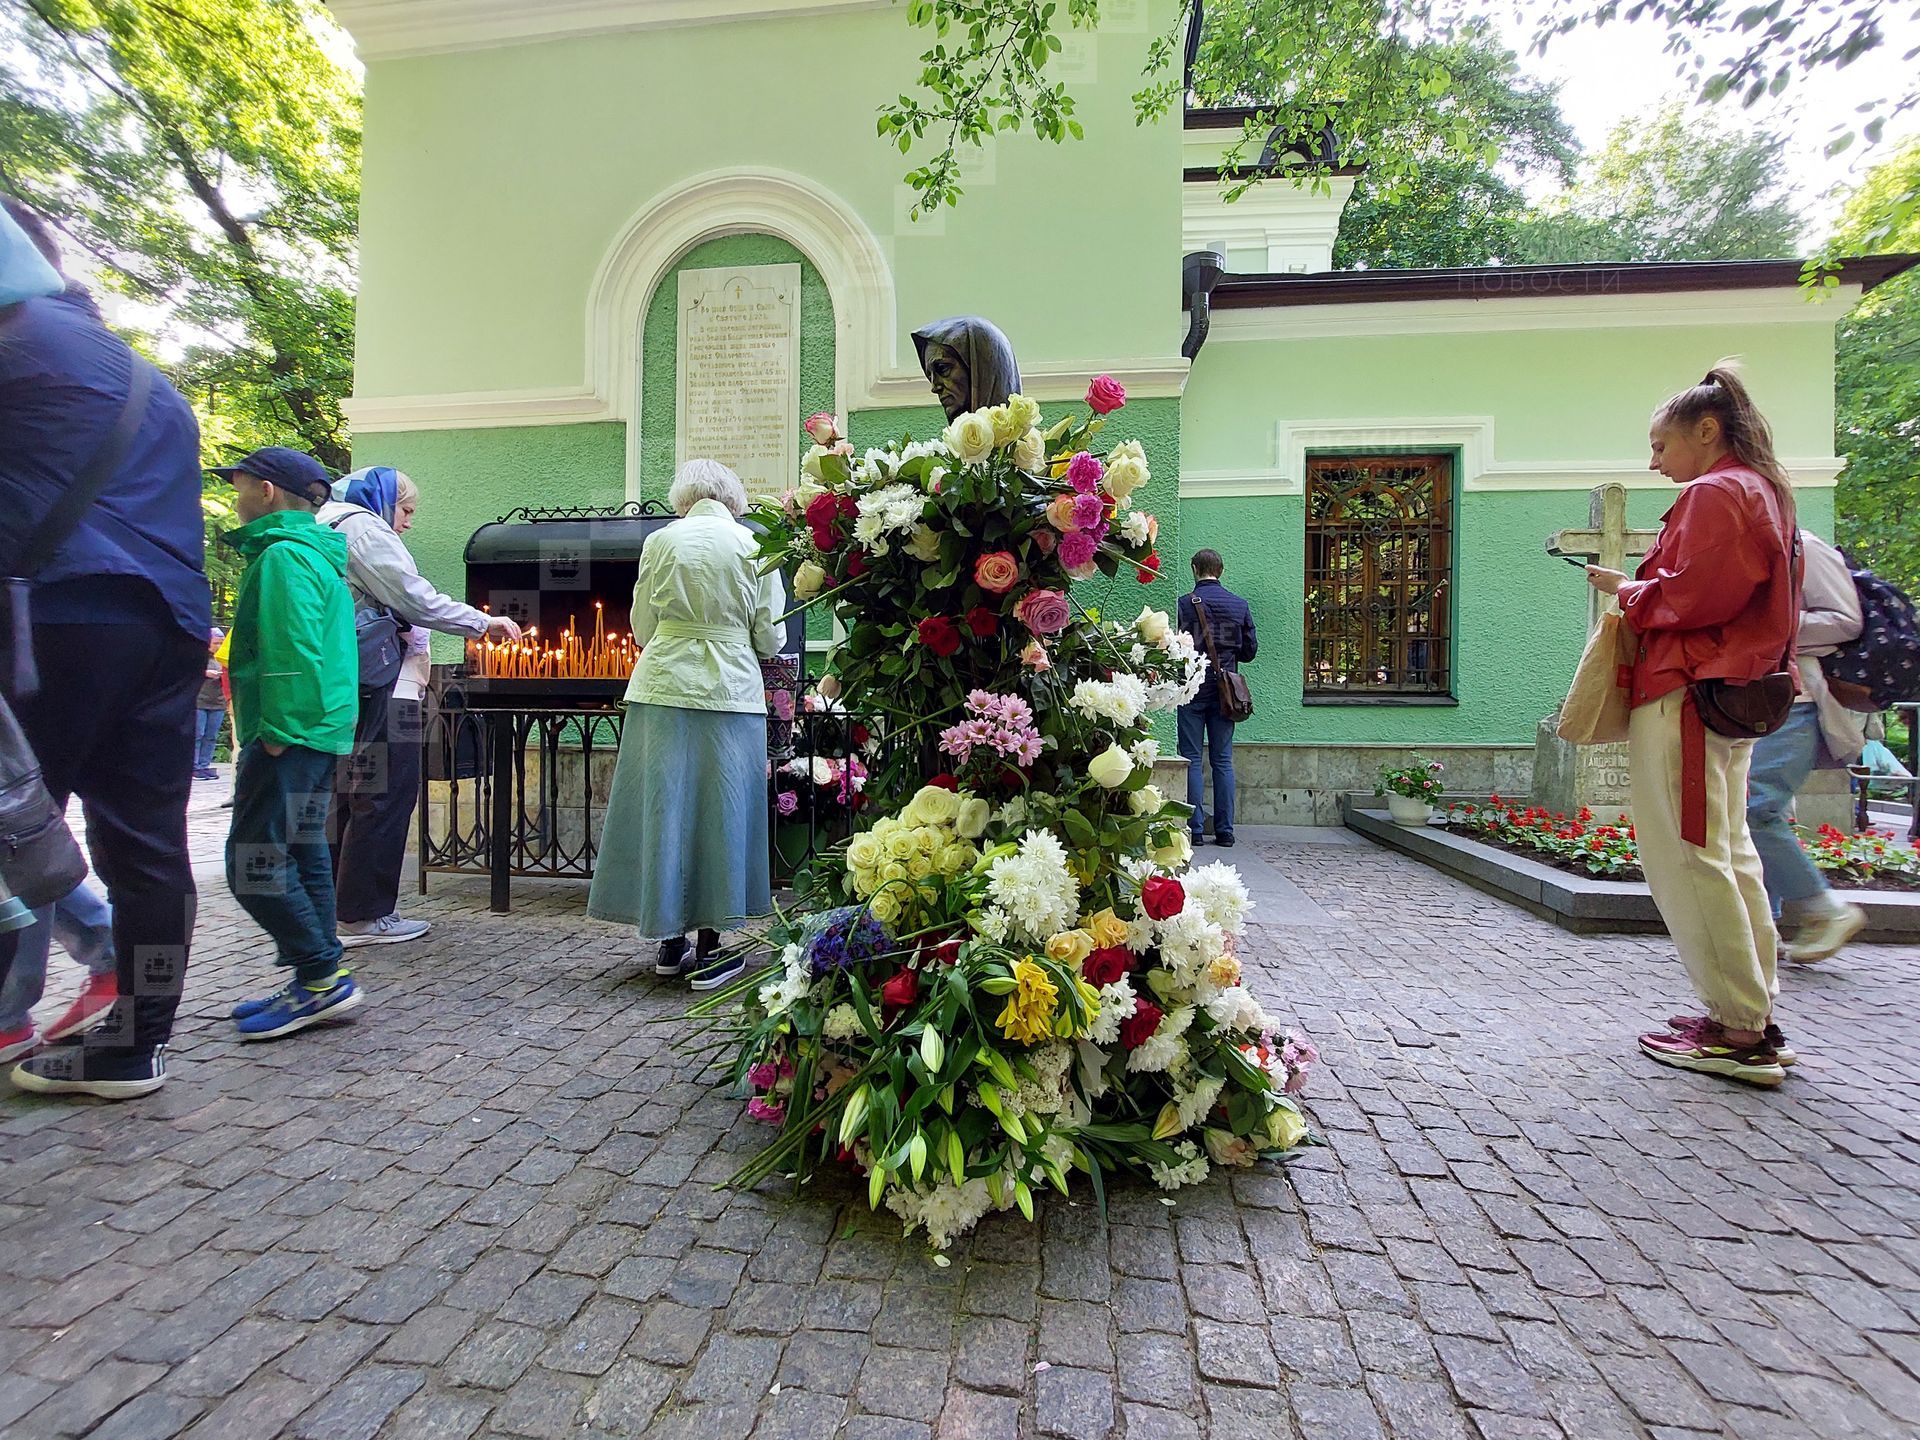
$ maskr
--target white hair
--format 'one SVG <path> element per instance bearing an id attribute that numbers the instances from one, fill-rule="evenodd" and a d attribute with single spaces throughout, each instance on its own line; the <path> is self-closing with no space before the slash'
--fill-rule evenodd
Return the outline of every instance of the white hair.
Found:
<path id="1" fill-rule="evenodd" d="M 395 471 L 395 500 L 396 506 L 410 503 L 417 506 L 419 502 L 419 494 L 418 487 L 404 472 Z"/>
<path id="2" fill-rule="evenodd" d="M 695 459 L 687 462 L 681 466 L 669 491 L 668 503 L 677 515 L 685 516 L 696 502 L 705 499 L 717 500 L 737 518 L 743 515 L 749 503 L 743 483 L 734 471 L 720 462 L 708 459 Z"/>

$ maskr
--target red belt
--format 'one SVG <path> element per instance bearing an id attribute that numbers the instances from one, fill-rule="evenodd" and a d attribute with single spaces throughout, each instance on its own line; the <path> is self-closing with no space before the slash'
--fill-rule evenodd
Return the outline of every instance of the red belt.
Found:
<path id="1" fill-rule="evenodd" d="M 1706 729 L 1698 713 L 1690 687 L 1685 693 L 1680 718 L 1681 768 L 1681 838 L 1688 843 L 1704 849 L 1707 842 Z"/>

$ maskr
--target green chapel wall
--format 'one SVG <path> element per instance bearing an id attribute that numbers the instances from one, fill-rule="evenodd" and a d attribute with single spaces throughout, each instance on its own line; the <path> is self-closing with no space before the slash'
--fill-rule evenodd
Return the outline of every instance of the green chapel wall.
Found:
<path id="1" fill-rule="evenodd" d="M 356 394 L 385 397 L 581 387 L 585 380 L 587 300 L 597 269 L 628 222 L 649 202 L 702 174 L 730 168 L 773 169 L 811 180 L 840 200 L 879 240 L 896 289 L 896 362 L 911 365 L 908 330 L 949 313 L 984 312 L 1005 326 L 1026 363 L 1168 356 L 1182 333 L 1178 268 L 1181 251 L 1180 134 L 1177 117 L 1138 128 L 1131 101 L 1151 39 L 1173 20 L 1174 0 L 1145 0 L 1131 18 L 1072 40 L 1087 59 L 1075 87 L 1086 140 L 1055 146 L 1023 132 L 1003 134 L 968 156 L 967 198 L 959 208 L 910 225 L 900 176 L 918 161 L 876 139 L 873 118 L 926 44 L 897 5 L 843 14 L 674 27 L 373 62 L 367 67 L 360 218 Z"/>

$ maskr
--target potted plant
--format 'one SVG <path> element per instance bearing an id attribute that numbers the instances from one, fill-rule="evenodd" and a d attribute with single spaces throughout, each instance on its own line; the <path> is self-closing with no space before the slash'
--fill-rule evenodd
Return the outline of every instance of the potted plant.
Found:
<path id="1" fill-rule="evenodd" d="M 1431 817 L 1433 804 L 1441 795 L 1442 786 L 1438 777 L 1444 768 L 1439 761 L 1421 761 L 1416 756 L 1413 762 L 1402 767 L 1380 766 L 1374 794 L 1387 796 L 1390 815 L 1395 823 L 1410 826 L 1426 825 Z"/>

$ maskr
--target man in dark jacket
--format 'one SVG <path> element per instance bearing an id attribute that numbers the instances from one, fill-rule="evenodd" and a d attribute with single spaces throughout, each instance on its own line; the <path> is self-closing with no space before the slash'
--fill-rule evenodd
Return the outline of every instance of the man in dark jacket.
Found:
<path id="1" fill-rule="evenodd" d="M 1188 804 L 1192 807 L 1191 832 L 1195 845 L 1205 844 L 1203 745 L 1210 753 L 1214 803 L 1213 832 L 1217 845 L 1234 845 L 1235 781 L 1233 762 L 1233 723 L 1221 712 L 1212 662 L 1216 659 L 1221 669 L 1232 670 L 1257 656 L 1255 625 L 1247 601 L 1222 586 L 1223 560 L 1215 550 L 1203 548 L 1192 557 L 1195 590 L 1178 601 L 1178 624 L 1210 659 L 1209 672 L 1192 702 L 1178 709 L 1178 751 L 1188 764 Z"/>
<path id="2" fill-rule="evenodd" d="M 70 535 L 32 579 L 30 607 L 37 694 L 10 697 L 57 801 L 81 797 L 92 860 L 111 898 L 120 998 L 104 1025 L 28 1059 L 12 1071 L 22 1089 L 120 1099 L 151 1092 L 165 1082 L 164 1054 L 183 983 L 196 903 L 185 834 L 198 695 L 212 614 L 205 570 L 198 427 L 188 403 L 156 373 L 146 400 L 114 471 Z M 0 318 L 0 572 L 13 575 L 38 526 L 99 457 L 127 411 L 136 367 L 146 365 L 105 325 L 87 292 L 71 283 L 63 293 L 6 307 Z M 6 209 L 58 267 L 58 257 L 39 218 L 10 201 Z M 13 675 L 12 619 L 0 632 L 0 674 Z M 11 968 L 16 947 L 12 934 L 0 936 L 0 981 Z"/>

